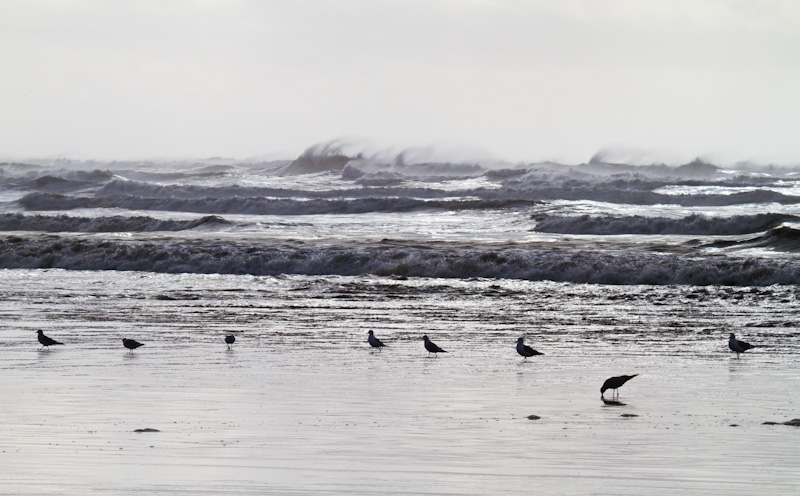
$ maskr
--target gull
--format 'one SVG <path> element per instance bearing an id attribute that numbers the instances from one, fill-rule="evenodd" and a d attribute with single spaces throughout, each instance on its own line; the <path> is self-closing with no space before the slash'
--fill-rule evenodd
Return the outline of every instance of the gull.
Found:
<path id="1" fill-rule="evenodd" d="M 228 345 L 228 350 L 232 349 L 232 345 L 235 341 L 235 336 L 233 335 L 229 335 L 225 337 L 225 341 Z"/>
<path id="2" fill-rule="evenodd" d="M 523 361 L 527 361 L 528 357 L 536 355 L 543 355 L 543 353 L 537 351 L 528 346 L 523 344 L 524 337 L 520 337 L 517 341 L 516 348 L 517 352 L 524 357 Z"/>
<path id="3" fill-rule="evenodd" d="M 606 380 L 601 388 L 601 398 L 603 398 L 604 392 L 609 389 L 613 389 L 612 395 L 613 399 L 613 393 L 617 393 L 618 398 L 618 393 L 617 389 L 623 385 L 628 381 L 633 378 L 639 374 L 635 374 L 633 375 L 624 375 L 620 376 L 612 377 Z"/>
<path id="4" fill-rule="evenodd" d="M 122 341 L 124 346 L 130 350 L 131 352 L 135 349 L 139 347 L 145 345 L 142 343 L 140 343 L 134 340 L 130 339 L 123 338 Z"/>
<path id="5" fill-rule="evenodd" d="M 368 332 L 368 343 L 369 343 L 371 347 L 376 348 L 381 352 L 380 348 L 386 346 L 381 340 L 375 337 L 373 331 L 371 330 L 369 331 Z"/>
<path id="6" fill-rule="evenodd" d="M 63 343 L 57 341 L 45 335 L 42 330 L 38 330 L 38 340 L 43 346 L 40 350 L 50 346 L 51 345 L 63 345 Z"/>
<path id="7" fill-rule="evenodd" d="M 425 349 L 430 353 L 446 353 L 446 351 L 441 348 L 437 345 L 431 341 L 429 339 L 427 335 L 423 336 Z"/>
<path id="8" fill-rule="evenodd" d="M 729 342 L 728 344 L 730 349 L 736 353 L 738 359 L 740 353 L 744 353 L 747 350 L 756 347 L 746 342 L 737 340 L 734 334 L 730 332 Z"/>

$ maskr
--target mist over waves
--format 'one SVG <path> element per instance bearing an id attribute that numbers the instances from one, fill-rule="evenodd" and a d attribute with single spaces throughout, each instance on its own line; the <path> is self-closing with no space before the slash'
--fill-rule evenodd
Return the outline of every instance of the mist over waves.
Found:
<path id="1" fill-rule="evenodd" d="M 60 267 L 65 269 L 248 274 L 372 274 L 396 277 L 503 278 L 607 284 L 715 284 L 741 286 L 799 283 L 800 275 L 796 258 L 800 225 L 800 168 L 746 165 L 722 167 L 700 160 L 676 166 L 661 164 L 639 165 L 606 162 L 600 154 L 585 164 L 529 163 L 512 164 L 499 161 L 437 160 L 418 150 L 405 150 L 395 154 L 350 152 L 336 142 L 312 146 L 295 160 L 261 162 L 224 159 L 166 162 L 110 162 L 58 160 L 0 164 L 0 234 L 0 268 Z"/>

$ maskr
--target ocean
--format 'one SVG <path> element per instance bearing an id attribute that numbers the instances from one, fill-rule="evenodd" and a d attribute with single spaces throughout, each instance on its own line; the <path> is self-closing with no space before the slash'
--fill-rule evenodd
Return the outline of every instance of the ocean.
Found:
<path id="1" fill-rule="evenodd" d="M 800 487 L 800 429 L 781 423 L 800 417 L 800 168 L 740 164 L 721 166 L 699 160 L 679 166 L 609 163 L 597 158 L 585 164 L 413 161 L 405 154 L 368 156 L 321 144 L 290 160 L 79 161 L 63 159 L 0 163 L 0 494 L 531 494 L 754 494 L 796 494 Z M 598 391 L 606 377 L 639 374 L 619 390 L 619 404 L 604 403 Z M 543 354 L 523 361 L 514 348 L 520 336 Z M 739 357 L 728 348 L 729 333 L 756 346 Z M 424 334 L 448 352 L 429 357 L 422 344 Z M 40 350 L 36 330 L 65 343 Z M 373 351 L 365 340 L 371 329 L 388 347 Z M 123 336 L 146 344 L 133 352 L 122 347 Z M 237 336 L 231 351 L 222 338 Z"/>

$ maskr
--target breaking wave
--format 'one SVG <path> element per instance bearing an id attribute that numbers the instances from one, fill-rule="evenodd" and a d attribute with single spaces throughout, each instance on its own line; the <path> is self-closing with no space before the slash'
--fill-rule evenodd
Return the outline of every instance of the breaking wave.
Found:
<path id="1" fill-rule="evenodd" d="M 800 262 L 795 260 L 725 257 L 721 256 L 701 257 L 631 253 L 612 254 L 582 251 L 505 249 L 492 251 L 424 246 L 403 246 L 398 243 L 358 247 L 290 245 L 284 242 L 276 246 L 242 243 L 91 240 L 79 240 L 50 235 L 28 238 L 10 236 L 0 239 L 0 268 L 59 268 L 75 270 L 121 270 L 175 273 L 213 273 L 267 275 L 292 274 L 319 275 L 373 275 L 403 277 L 473 278 L 500 278 L 606 284 L 763 286 L 777 284 L 800 284 Z"/>
<path id="2" fill-rule="evenodd" d="M 116 208 L 136 210 L 154 210 L 219 214 L 280 215 L 355 214 L 377 212 L 406 212 L 428 210 L 446 210 L 451 211 L 514 208 L 530 206 L 537 203 L 525 200 L 428 200 L 412 198 L 377 197 L 353 200 L 339 199 L 320 199 L 304 200 L 255 197 L 211 198 L 190 199 L 186 198 L 145 198 L 133 196 L 73 197 L 52 194 L 30 193 L 18 201 L 27 210 L 68 210 L 82 208 Z"/>
<path id="3" fill-rule="evenodd" d="M 362 187 L 343 189 L 312 190 L 233 186 L 213 187 L 190 185 L 163 185 L 138 182 L 113 180 L 91 195 L 40 191 L 28 193 L 19 200 L 19 206 L 29 210 L 66 210 L 78 208 L 114 208 L 144 210 L 166 210 L 218 214 L 286 215 L 363 213 L 376 212 L 406 212 L 429 209 L 460 210 L 516 208 L 548 201 L 594 201 L 615 204 L 642 205 L 676 205 L 688 207 L 713 207 L 771 203 L 791 205 L 800 203 L 800 197 L 769 190 L 758 190 L 729 194 L 672 195 L 656 193 L 647 189 L 663 185 L 641 184 L 635 181 L 621 181 L 597 184 L 575 181 L 571 184 L 521 181 L 517 177 L 501 188 L 482 187 L 458 190 L 399 186 L 396 175 L 373 176 L 376 187 Z M 549 223 L 555 226 L 557 220 L 549 219 Z M 597 229 L 601 221 L 593 221 Z"/>
<path id="4" fill-rule="evenodd" d="M 800 280 L 800 231 L 800 176 L 788 169 L 782 176 L 722 168 L 698 160 L 681 166 L 618 164 L 598 155 L 585 164 L 483 162 L 411 149 L 389 154 L 347 151 L 341 141 L 311 147 L 294 161 L 244 162 L 219 158 L 180 163 L 55 161 L 36 164 L 0 164 L 0 249 L 0 267 L 56 267 L 79 270 L 128 270 L 179 273 L 386 275 L 399 277 L 502 278 L 612 284 L 711 284 L 740 285 L 797 284 Z M 269 231 L 247 214 L 284 216 L 390 213 L 373 218 L 282 220 L 286 225 Z M 558 234 L 608 235 L 599 248 L 594 238 L 561 243 Z M 115 209 L 133 211 L 131 216 L 75 211 L 76 216 L 60 215 L 74 209 Z M 483 215 L 403 215 L 429 211 L 440 213 L 479 212 Z M 617 235 L 661 235 L 665 239 L 631 240 Z M 129 233 L 125 236 L 81 236 L 76 233 Z M 385 232 L 402 240 L 374 243 Z M 251 227 L 270 239 L 248 237 Z M 693 235 L 690 242 L 669 235 Z M 183 236 L 166 232 L 195 230 Z M 554 235 L 531 235 L 529 229 Z"/>
<path id="5" fill-rule="evenodd" d="M 219 216 L 206 216 L 193 220 L 161 220 L 145 216 L 118 216 L 91 218 L 83 217 L 35 215 L 28 216 L 21 214 L 1 214 L 0 219 L 0 231 L 75 232 L 99 233 L 106 232 L 135 232 L 180 231 L 194 229 L 202 226 L 209 227 L 231 224 Z"/>
<path id="6" fill-rule="evenodd" d="M 114 180 L 103 186 L 94 196 L 101 197 L 128 196 L 146 198 L 182 198 L 186 199 L 209 198 L 215 199 L 234 198 L 249 198 L 253 197 L 266 198 L 298 198 L 302 199 L 319 198 L 364 198 L 382 196 L 402 196 L 418 198 L 437 198 L 442 197 L 444 191 L 431 188 L 423 188 L 417 187 L 407 188 L 403 187 L 355 188 L 329 189 L 322 190 L 245 186 L 234 185 L 221 187 L 175 184 L 162 185 L 135 181 L 122 181 Z"/>
<path id="7" fill-rule="evenodd" d="M 789 226 L 780 226 L 769 231 L 758 238 L 738 243 L 736 244 L 740 247 L 751 247 L 768 248 L 779 251 L 792 252 L 800 252 L 800 230 Z"/>
<path id="8" fill-rule="evenodd" d="M 543 214 L 532 217 L 536 223 L 535 230 L 540 232 L 570 234 L 614 235 L 619 234 L 670 235 L 739 235 L 766 231 L 787 222 L 800 222 L 800 217 L 792 215 L 772 214 L 742 215 L 727 217 L 710 217 L 702 215 L 692 215 L 679 219 L 659 217 L 634 216 L 622 217 L 581 215 L 573 216 Z"/>

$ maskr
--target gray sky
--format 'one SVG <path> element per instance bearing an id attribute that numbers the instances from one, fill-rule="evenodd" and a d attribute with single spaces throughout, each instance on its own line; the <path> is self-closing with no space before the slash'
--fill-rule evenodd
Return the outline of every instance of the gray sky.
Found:
<path id="1" fill-rule="evenodd" d="M 340 138 L 381 148 L 430 145 L 473 150 L 499 159 L 585 161 L 598 151 L 612 150 L 614 158 L 633 160 L 679 160 L 700 156 L 722 161 L 800 163 L 800 2 L 793 0 L 495 0 L 196 0 L 0 0 L 0 157 L 73 156 L 83 158 L 223 157 L 293 157 L 314 143 Z"/>

